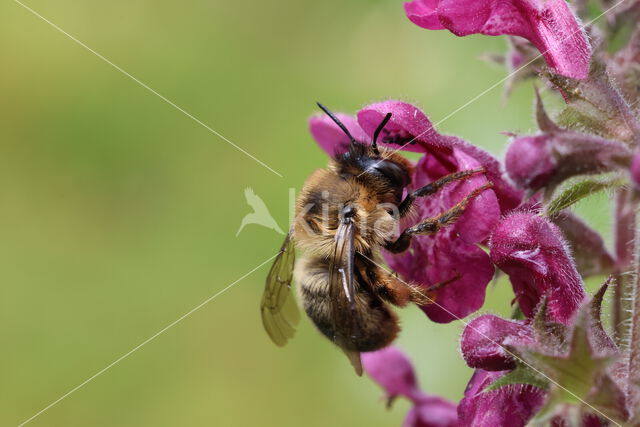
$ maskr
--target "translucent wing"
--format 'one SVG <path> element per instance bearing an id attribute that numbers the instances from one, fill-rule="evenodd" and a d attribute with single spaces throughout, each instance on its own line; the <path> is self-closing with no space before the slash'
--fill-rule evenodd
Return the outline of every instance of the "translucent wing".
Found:
<path id="1" fill-rule="evenodd" d="M 300 317 L 296 303 L 291 291 L 295 258 L 295 249 L 290 231 L 286 237 L 281 249 L 268 274 L 261 304 L 261 312 L 264 328 L 274 343 L 279 346 L 283 346 L 293 336 Z"/>
<path id="2" fill-rule="evenodd" d="M 329 271 L 329 288 L 334 334 L 333 340 L 345 353 L 350 360 L 357 374 L 362 376 L 362 367 L 359 353 L 356 349 L 354 341 L 360 337 L 362 329 L 359 323 L 360 317 L 356 310 L 356 293 L 354 279 L 354 234 L 355 226 L 351 220 L 345 220 L 341 222 L 335 237 L 335 244 L 334 251 L 330 260 Z"/>

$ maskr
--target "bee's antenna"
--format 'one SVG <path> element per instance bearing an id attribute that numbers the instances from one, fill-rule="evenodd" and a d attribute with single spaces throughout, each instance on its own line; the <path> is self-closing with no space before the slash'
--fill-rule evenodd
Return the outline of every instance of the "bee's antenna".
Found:
<path id="1" fill-rule="evenodd" d="M 379 135 L 392 116 L 392 113 L 388 112 L 376 129 L 373 136 L 372 144 L 372 148 L 375 154 L 379 156 L 379 151 L 377 145 L 377 140 Z"/>
<path id="2" fill-rule="evenodd" d="M 336 123 L 345 134 L 349 137 L 351 144 L 355 144 L 357 142 L 356 141 L 350 133 L 344 124 L 326 107 L 319 102 L 316 102 L 319 108 L 323 110 L 332 120 L 332 121 Z"/>

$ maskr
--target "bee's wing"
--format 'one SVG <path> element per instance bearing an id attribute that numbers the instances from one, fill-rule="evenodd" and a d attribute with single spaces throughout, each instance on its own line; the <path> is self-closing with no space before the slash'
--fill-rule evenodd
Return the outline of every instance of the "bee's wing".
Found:
<path id="1" fill-rule="evenodd" d="M 359 351 L 354 350 L 354 340 L 361 336 L 362 328 L 359 322 L 360 318 L 356 311 L 356 295 L 354 279 L 354 236 L 355 226 L 351 220 L 341 221 L 335 237 L 335 244 L 334 251 L 330 260 L 329 273 L 329 283 L 330 305 L 334 327 L 334 335 L 333 340 L 345 353 L 350 360 L 357 374 L 362 375 L 362 368 Z"/>
<path id="2" fill-rule="evenodd" d="M 295 327 L 299 323 L 300 315 L 295 300 L 291 292 L 291 287 L 295 258 L 295 249 L 292 237 L 292 232 L 289 232 L 274 263 L 269 271 L 261 303 L 261 312 L 264 328 L 274 343 L 279 346 L 283 346 L 294 335 Z"/>

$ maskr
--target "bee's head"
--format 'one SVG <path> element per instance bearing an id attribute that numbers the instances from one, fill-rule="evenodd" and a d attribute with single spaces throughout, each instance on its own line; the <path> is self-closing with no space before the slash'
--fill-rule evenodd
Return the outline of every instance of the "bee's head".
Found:
<path id="1" fill-rule="evenodd" d="M 359 179 L 372 181 L 381 193 L 389 192 L 393 193 L 393 200 L 388 200 L 397 204 L 401 201 L 404 189 L 411 181 L 411 173 L 413 169 L 411 163 L 401 156 L 392 151 L 381 150 L 377 145 L 378 137 L 390 119 L 392 114 L 388 112 L 375 131 L 370 145 L 356 141 L 345 126 L 329 109 L 318 103 L 319 107 L 335 122 L 350 139 L 349 151 L 336 155 L 337 173 L 344 175 L 352 175 Z"/>

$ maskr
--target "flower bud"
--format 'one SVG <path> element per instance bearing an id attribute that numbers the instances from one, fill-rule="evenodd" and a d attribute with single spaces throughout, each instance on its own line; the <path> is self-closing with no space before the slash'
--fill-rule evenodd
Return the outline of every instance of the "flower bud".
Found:
<path id="1" fill-rule="evenodd" d="M 488 387 L 504 374 L 500 372 L 491 372 L 480 370 L 476 370 L 468 385 L 463 398 L 458 407 L 459 422 L 461 426 L 524 426 L 541 407 L 544 402 L 545 392 L 539 388 L 522 384 L 515 384 L 494 390 L 485 391 Z"/>
<path id="2" fill-rule="evenodd" d="M 508 175 L 519 187 L 535 191 L 543 187 L 553 188 L 572 176 L 598 174 L 620 169 L 629 163 L 632 152 L 623 144 L 617 141 L 609 140 L 593 135 L 556 128 L 538 135 L 516 137 L 507 149 L 505 162 Z"/>
<path id="3" fill-rule="evenodd" d="M 543 296 L 547 295 L 548 313 L 548 320 L 567 325 L 586 296 L 581 279 L 558 228 L 547 220 L 532 213 L 516 213 L 505 218 L 497 226 L 492 236 L 490 256 L 493 262 L 502 270 L 509 275 L 520 308 L 527 317 L 533 317 L 536 306 Z"/>
<path id="4" fill-rule="evenodd" d="M 553 176 L 556 171 L 556 165 L 555 161 L 552 157 L 550 147 L 551 137 L 545 134 L 534 136 L 526 136 L 515 138 L 508 148 L 505 161 L 507 173 L 517 186 L 522 188 L 533 189 L 538 189 L 544 186 Z"/>
<path id="5" fill-rule="evenodd" d="M 504 347 L 505 342 L 522 344 L 532 342 L 533 338 L 530 327 L 519 321 L 506 320 L 493 315 L 483 315 L 470 322 L 464 329 L 461 340 L 461 351 L 468 366 L 489 371 L 498 371 L 516 368 L 515 358 Z"/>

